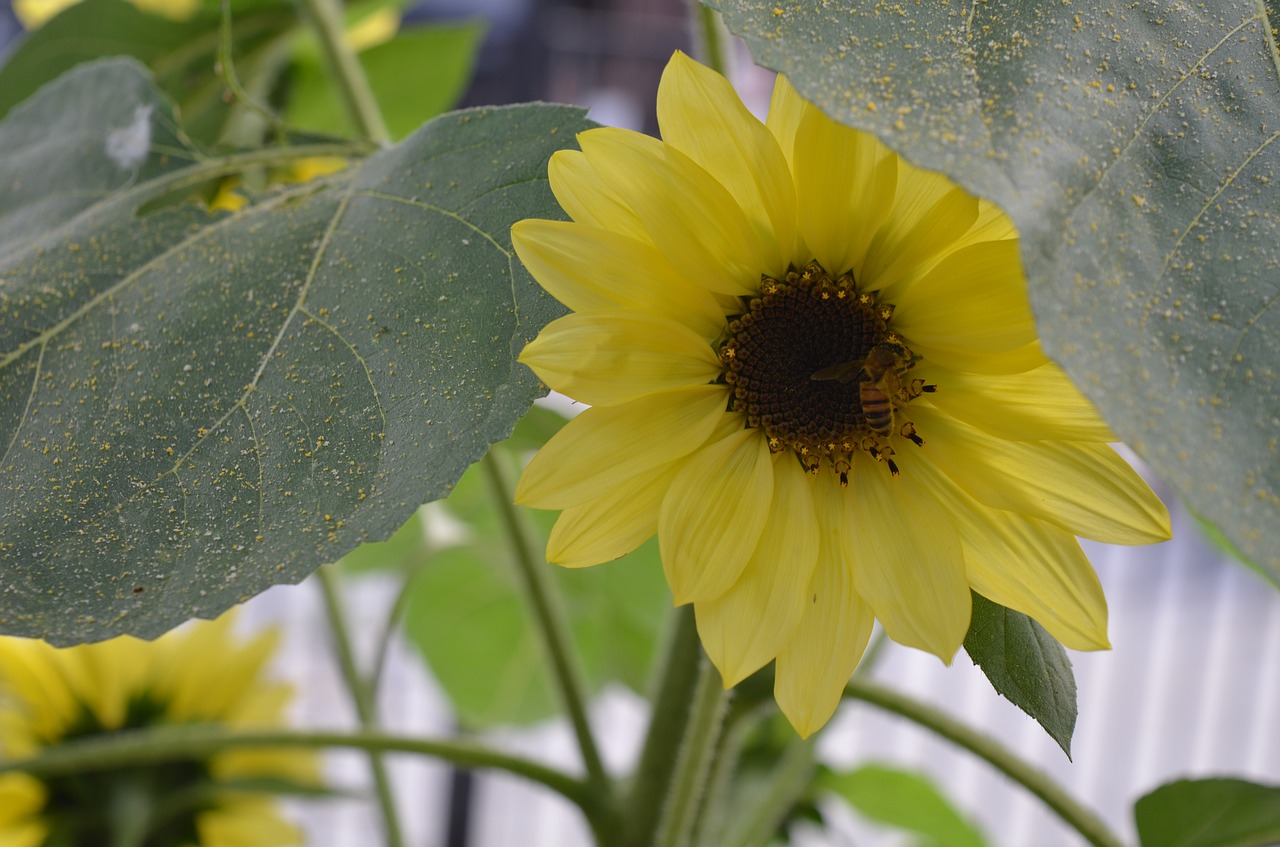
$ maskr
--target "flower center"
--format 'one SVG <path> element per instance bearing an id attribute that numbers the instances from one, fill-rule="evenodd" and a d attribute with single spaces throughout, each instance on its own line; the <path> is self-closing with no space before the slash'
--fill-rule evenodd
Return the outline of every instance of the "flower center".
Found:
<path id="1" fill-rule="evenodd" d="M 896 433 L 922 446 L 923 442 L 909 421 L 895 419 L 896 411 L 915 397 L 937 388 L 905 376 L 914 363 L 913 354 L 889 328 L 894 306 L 857 292 L 854 277 L 847 272 L 834 279 L 817 262 L 810 262 L 802 271 L 790 270 L 782 280 L 763 276 L 760 296 L 744 301 L 744 311 L 730 320 L 719 351 L 724 381 L 734 389 L 732 408 L 745 416 L 747 426 L 764 429 L 771 452 L 791 449 L 808 472 L 816 474 L 825 461 L 846 485 L 854 451 L 861 450 L 887 464 L 892 475 L 899 474 L 889 437 Z"/>
<path id="2" fill-rule="evenodd" d="M 79 847 L 96 847 L 104 842 L 104 833 L 119 832 L 125 825 L 133 827 L 143 847 L 198 843 L 196 814 L 212 806 L 210 789 L 214 784 L 206 761 L 194 758 L 148 764 L 81 769 L 73 774 L 50 777 L 44 780 L 48 795 L 42 816 L 51 829 L 47 843 Z M 164 723 L 164 706 L 144 696 L 130 702 L 122 730 L 144 728 Z M 77 721 L 64 733 L 63 740 L 115 734 L 116 730 L 108 730 L 85 708 Z"/>

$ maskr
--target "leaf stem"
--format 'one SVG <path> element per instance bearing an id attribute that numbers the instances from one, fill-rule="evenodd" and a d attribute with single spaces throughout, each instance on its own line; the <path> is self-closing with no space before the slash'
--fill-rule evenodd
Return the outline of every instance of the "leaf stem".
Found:
<path id="1" fill-rule="evenodd" d="M 611 782 L 604 768 L 587 718 L 585 689 L 571 645 L 567 624 L 554 596 L 540 557 L 535 557 L 527 532 L 515 509 L 512 489 L 495 449 L 491 448 L 482 461 L 495 500 L 510 541 L 520 576 L 551 660 L 552 670 L 577 740 L 589 780 L 611 793 Z"/>
<path id="2" fill-rule="evenodd" d="M 258 117 L 278 134 L 282 133 L 284 129 L 283 122 L 279 116 L 263 105 L 243 87 L 237 75 L 234 63 L 231 0 L 221 0 L 221 22 L 219 30 L 219 41 L 216 53 L 217 59 L 217 69 L 223 82 L 238 102 Z"/>
<path id="3" fill-rule="evenodd" d="M 630 847 L 650 846 L 659 822 L 663 805 L 669 793 L 673 774 L 678 760 L 681 741 L 685 735 L 690 716 L 690 706 L 699 677 L 700 650 L 692 607 L 686 606 L 676 609 L 661 664 L 655 676 L 657 687 L 652 697 L 652 711 L 641 754 L 624 807 L 624 843 Z"/>
<path id="4" fill-rule="evenodd" d="M 655 844 L 659 847 L 687 847 L 701 814 L 708 775 L 720 741 L 724 715 L 729 699 L 717 671 L 705 657 L 700 660 L 700 669 L 687 728 L 682 742 L 674 779 L 670 787 Z"/>
<path id="5" fill-rule="evenodd" d="M 705 65 L 722 75 L 726 75 L 727 63 L 720 14 L 717 10 L 703 4 L 697 0 L 689 0 L 695 29 L 701 50 L 701 59 Z"/>
<path id="6" fill-rule="evenodd" d="M 939 710 L 872 682 L 855 677 L 845 688 L 844 696 L 862 701 L 910 720 L 981 758 L 1037 797 L 1094 847 L 1123 847 L 1123 842 L 1090 810 L 1068 795 L 1058 783 L 993 739 L 957 721 Z"/>
<path id="7" fill-rule="evenodd" d="M 63 742 L 26 759 L 0 761 L 0 773 L 23 771 L 42 779 L 88 771 L 210 756 L 231 748 L 312 748 L 343 747 L 377 753 L 395 752 L 431 756 L 451 761 L 463 767 L 497 769 L 537 782 L 556 792 L 584 810 L 588 817 L 595 813 L 595 795 L 584 781 L 527 759 L 505 754 L 473 743 L 405 737 L 370 731 L 346 732 L 281 730 L 235 731 L 222 726 L 204 724 L 121 731 Z"/>
<path id="8" fill-rule="evenodd" d="M 369 683 L 362 677 L 356 664 L 353 646 L 340 604 L 337 585 L 338 577 L 332 566 L 323 566 L 317 570 L 317 577 L 323 598 L 336 652 L 344 681 L 351 696 L 361 728 L 368 731 L 377 727 L 376 695 Z M 369 751 L 369 761 L 377 798 L 383 821 L 388 847 L 403 847 L 404 841 L 395 804 L 391 782 L 383 756 L 377 751 Z"/>
<path id="9" fill-rule="evenodd" d="M 296 0 L 300 15 L 309 26 L 319 43 L 332 79 L 336 84 L 353 124 L 361 136 L 383 146 L 390 144 L 390 134 L 367 77 L 356 55 L 345 38 L 341 11 L 335 0 Z"/>

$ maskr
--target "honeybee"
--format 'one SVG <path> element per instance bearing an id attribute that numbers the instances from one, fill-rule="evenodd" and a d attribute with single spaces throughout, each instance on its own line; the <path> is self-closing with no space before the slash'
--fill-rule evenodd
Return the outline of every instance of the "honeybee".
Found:
<path id="1" fill-rule="evenodd" d="M 926 392 L 936 391 L 936 385 L 926 385 L 923 379 L 915 379 L 904 383 L 904 378 L 913 363 L 913 353 L 898 341 L 886 341 L 872 347 L 864 358 L 827 367 L 812 373 L 811 380 L 833 380 L 843 383 L 858 381 L 860 407 L 868 430 L 876 436 L 886 438 L 892 433 L 896 403 L 904 403 Z M 899 431 L 901 435 L 919 446 L 923 446 L 923 441 L 910 421 L 905 421 Z M 874 458 L 892 456 L 892 448 L 873 443 L 869 450 Z M 896 465 L 889 459 L 890 470 L 896 472 Z"/>

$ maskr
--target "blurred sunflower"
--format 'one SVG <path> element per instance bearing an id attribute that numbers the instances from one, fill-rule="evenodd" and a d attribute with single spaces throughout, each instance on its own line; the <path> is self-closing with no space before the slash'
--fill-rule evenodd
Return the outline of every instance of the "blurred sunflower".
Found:
<path id="1" fill-rule="evenodd" d="M 0 754 L 9 759 L 24 758 L 72 739 L 161 725 L 218 724 L 238 728 L 279 725 L 292 690 L 285 684 L 265 680 L 262 672 L 276 645 L 274 632 L 240 642 L 231 635 L 231 614 L 216 621 L 195 623 L 148 643 L 126 636 L 105 642 L 60 649 L 32 639 L 0 638 Z M 309 752 L 233 749 L 198 758 L 143 765 L 131 765 L 39 779 L 23 773 L 0 774 L 0 844 L 4 847 L 98 847 L 109 844 L 132 844 L 141 847 L 277 847 L 301 843 L 299 829 L 279 816 L 265 786 L 314 785 L 317 780 L 317 759 Z"/>
<path id="2" fill-rule="evenodd" d="M 30 31 L 36 29 L 65 9 L 82 1 L 80 0 L 13 0 L 12 8 L 15 15 L 26 30 Z M 196 12 L 200 4 L 200 0 L 128 0 L 136 7 L 144 12 L 179 21 L 187 20 Z"/>
<path id="3" fill-rule="evenodd" d="M 573 222 L 525 220 L 511 230 L 515 250 L 540 284 L 574 312 L 548 325 L 520 356 L 548 386 L 590 406 L 532 458 L 516 490 L 519 503 L 563 510 L 550 538 L 548 559 L 573 568 L 615 559 L 657 532 L 666 575 L 677 604 L 694 603 L 701 642 L 729 687 L 775 659 L 775 699 L 800 734 L 807 736 L 829 720 L 878 620 L 892 639 L 951 661 L 970 627 L 971 590 L 1034 618 L 1067 647 L 1106 649 L 1106 605 L 1100 586 L 1074 535 L 1128 545 L 1168 539 L 1168 513 L 1143 481 L 1108 445 L 1116 437 L 1038 343 L 1014 225 L 1002 211 L 937 174 L 914 167 L 868 134 L 834 123 L 778 77 L 766 123 L 753 118 L 724 78 L 677 52 L 663 75 L 656 104 L 663 140 L 604 127 L 578 135 L 581 151 L 559 151 L 548 167 L 552 190 Z"/>

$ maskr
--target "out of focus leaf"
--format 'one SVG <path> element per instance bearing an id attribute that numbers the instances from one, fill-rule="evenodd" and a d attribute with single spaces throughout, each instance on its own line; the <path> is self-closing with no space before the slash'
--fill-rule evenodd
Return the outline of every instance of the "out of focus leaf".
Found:
<path id="1" fill-rule="evenodd" d="M 0 118 L 39 88 L 80 63 L 112 56 L 130 56 L 149 66 L 160 88 L 176 103 L 185 132 L 202 146 L 220 142 L 237 121 L 254 118 L 224 98 L 224 85 L 215 68 L 222 20 L 216 3 L 205 6 L 188 20 L 176 21 L 143 12 L 124 0 L 85 0 L 62 12 L 23 40 L 0 69 Z M 232 56 L 238 77 L 252 89 L 269 89 L 284 66 L 286 55 L 282 50 L 298 20 L 289 0 L 259 0 L 253 4 L 233 3 Z M 257 139 L 233 138 L 241 143 Z"/>
<path id="2" fill-rule="evenodd" d="M 453 107 L 461 97 L 470 79 L 483 31 L 479 23 L 458 24 L 417 27 L 401 31 L 394 39 L 361 52 L 359 56 L 393 138 L 401 139 L 429 119 Z M 345 136 L 352 132 L 350 121 L 317 55 L 301 52 L 291 74 L 286 119 L 291 126 Z"/>
<path id="3" fill-rule="evenodd" d="M 929 779 L 917 773 L 883 765 L 870 764 L 849 772 L 824 771 L 816 787 L 833 792 L 868 819 L 912 833 L 918 837 L 912 842 L 922 847 L 986 847 L 987 842 L 979 829 L 960 814 Z"/>
<path id="4" fill-rule="evenodd" d="M 1261 785 L 1237 779 L 1180 780 L 1163 786 L 1137 800 L 1134 811 L 1141 847 L 1263 847 L 1280 844 L 1280 786 Z"/>
<path id="5" fill-rule="evenodd" d="M 479 728 L 500 724 L 524 724 L 557 714 L 560 706 L 551 682 L 539 626 L 530 614 L 517 567 L 482 467 L 473 468 L 464 475 L 445 507 L 470 529 L 469 543 L 435 553 L 415 582 L 405 620 L 405 630 L 424 656 L 468 728 Z M 636 551 L 616 561 L 584 569 L 565 569 L 539 562 L 562 599 L 575 649 L 581 654 L 586 681 L 593 692 L 610 682 L 620 682 L 641 691 L 672 603 L 653 539 Z M 536 553 L 540 555 L 556 515 L 548 512 L 524 512 L 538 536 Z M 504 463 L 512 461 L 509 453 L 502 453 Z"/>

